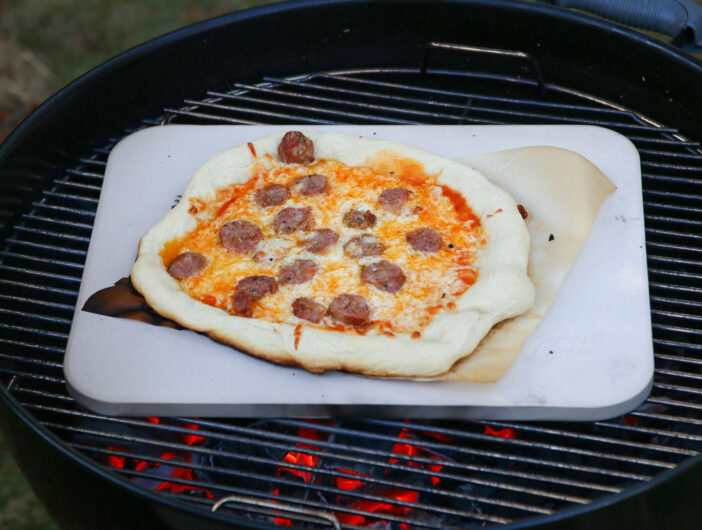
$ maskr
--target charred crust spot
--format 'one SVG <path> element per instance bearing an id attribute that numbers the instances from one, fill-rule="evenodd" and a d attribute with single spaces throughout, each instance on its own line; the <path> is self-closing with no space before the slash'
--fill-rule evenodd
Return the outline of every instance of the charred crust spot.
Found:
<path id="1" fill-rule="evenodd" d="M 523 205 L 519 204 L 517 204 L 517 208 L 520 214 L 525 221 L 528 217 L 528 213 L 526 209 Z"/>

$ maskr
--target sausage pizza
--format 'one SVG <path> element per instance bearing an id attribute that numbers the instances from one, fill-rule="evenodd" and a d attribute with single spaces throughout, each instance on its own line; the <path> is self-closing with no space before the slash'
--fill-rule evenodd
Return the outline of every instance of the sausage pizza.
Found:
<path id="1" fill-rule="evenodd" d="M 417 148 L 397 143 L 333 133 L 291 131 L 265 137 L 214 156 L 194 175 L 178 205 L 142 239 L 137 260 L 131 274 L 134 285 L 157 312 L 188 327 L 257 356 L 283 364 L 299 365 L 313 372 L 337 369 L 368 375 L 392 377 L 427 377 L 441 374 L 471 352 L 496 323 L 528 310 L 535 293 L 527 274 L 529 236 L 519 209 L 511 197 L 472 169 Z"/>

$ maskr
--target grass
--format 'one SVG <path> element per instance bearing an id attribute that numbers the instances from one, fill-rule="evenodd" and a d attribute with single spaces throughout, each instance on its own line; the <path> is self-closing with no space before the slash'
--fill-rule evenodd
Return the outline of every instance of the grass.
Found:
<path id="1" fill-rule="evenodd" d="M 57 528 L 53 523 L 35 497 L 9 453 L 0 435 L 0 528 L 10 530 L 53 530 Z"/>
<path id="2" fill-rule="evenodd" d="M 0 0 L 0 143 L 24 116 L 49 96 L 87 71 L 123 51 L 160 35 L 201 20 L 250 7 L 270 3 L 274 0 Z M 0 530 L 57 530 L 24 479 L 0 436 Z"/>

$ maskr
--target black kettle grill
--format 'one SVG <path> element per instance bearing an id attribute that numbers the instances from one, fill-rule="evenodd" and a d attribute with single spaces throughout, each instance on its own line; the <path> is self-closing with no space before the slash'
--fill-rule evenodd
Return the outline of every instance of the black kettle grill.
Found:
<path id="1" fill-rule="evenodd" d="M 61 528 L 329 528 L 420 528 L 489 526 L 567 528 L 693 528 L 702 517 L 698 496 L 702 475 L 702 64 L 676 48 L 617 25 L 554 6 L 512 1 L 325 1 L 289 1 L 200 23 L 139 46 L 98 67 L 56 94 L 21 124 L 0 148 L 0 428 L 34 490 Z M 108 153 L 123 136 L 150 125 L 185 124 L 395 123 L 410 124 L 596 124 L 625 134 L 638 148 L 641 158 L 656 371 L 651 397 L 629 415 L 594 423 L 537 422 L 391 421 L 369 419 L 283 420 L 106 417 L 81 409 L 66 392 L 62 362 Z M 695 20 L 686 19 L 675 43 L 694 45 Z"/>

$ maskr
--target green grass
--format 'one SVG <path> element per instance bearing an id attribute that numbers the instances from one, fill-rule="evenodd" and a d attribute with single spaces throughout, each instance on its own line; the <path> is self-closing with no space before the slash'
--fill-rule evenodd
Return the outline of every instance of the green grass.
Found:
<path id="1" fill-rule="evenodd" d="M 4 444 L 0 435 L 0 529 L 15 530 L 57 530 L 55 526 L 33 494 Z"/>
<path id="2" fill-rule="evenodd" d="M 39 0 L 0 0 L 0 23 L 7 37 L 21 46 L 34 52 L 53 72 L 55 90 L 65 85 L 98 64 L 136 45 L 173 30 L 212 17 L 246 8 L 273 2 L 272 0 Z"/>

